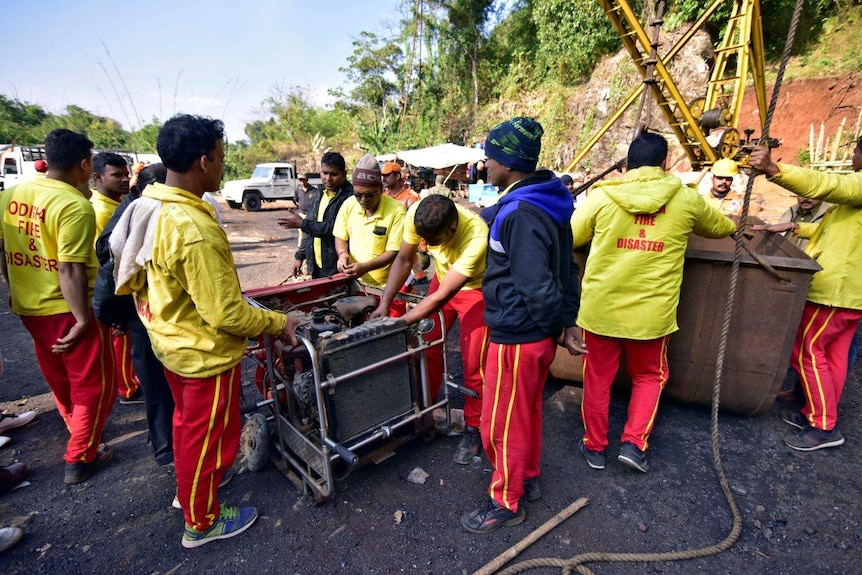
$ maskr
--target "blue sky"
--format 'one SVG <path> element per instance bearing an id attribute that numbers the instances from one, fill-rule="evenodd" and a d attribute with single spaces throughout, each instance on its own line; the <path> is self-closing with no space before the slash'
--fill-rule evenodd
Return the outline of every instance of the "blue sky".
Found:
<path id="1" fill-rule="evenodd" d="M 113 117 L 127 128 L 137 128 L 139 119 L 146 124 L 154 115 L 162 121 L 179 111 L 224 119 L 229 140 L 243 139 L 243 124 L 259 117 L 260 104 L 278 87 L 301 86 L 308 89 L 317 103 L 326 103 L 326 90 L 344 85 L 345 77 L 339 70 L 352 52 L 351 42 L 363 31 L 383 33 L 398 20 L 401 0 L 150 0 L 146 2 L 125 0 L 34 0 L 2 3 L 3 55 L 0 59 L 0 94 L 40 105 L 51 112 L 61 113 L 66 105 L 75 104 L 97 114 Z"/>

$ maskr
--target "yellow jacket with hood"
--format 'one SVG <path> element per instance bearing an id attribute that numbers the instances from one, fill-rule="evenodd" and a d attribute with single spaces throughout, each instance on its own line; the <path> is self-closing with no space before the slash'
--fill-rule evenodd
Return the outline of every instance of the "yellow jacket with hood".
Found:
<path id="1" fill-rule="evenodd" d="M 154 229 L 152 255 L 141 270 L 126 283 L 117 286 L 117 294 L 134 292 L 138 312 L 149 334 L 156 356 L 169 370 L 184 377 L 203 378 L 222 373 L 240 361 L 246 348 L 246 338 L 263 334 L 279 334 L 288 322 L 285 314 L 257 309 L 243 299 L 231 251 L 225 233 L 216 221 L 214 210 L 207 202 L 184 190 L 160 184 L 154 184 L 147 187 L 142 197 L 162 201 Z"/>
<path id="2" fill-rule="evenodd" d="M 695 190 L 683 185 L 677 177 L 667 174 L 659 167 L 641 167 L 627 172 L 623 177 L 595 185 L 585 202 L 576 209 L 572 217 L 573 239 L 576 247 L 592 242 L 582 282 L 581 304 L 577 324 L 590 332 L 609 337 L 639 340 L 657 339 L 678 330 L 676 319 L 685 253 L 690 232 L 709 238 L 726 237 L 736 230 L 734 222 L 707 204 Z"/>
<path id="3" fill-rule="evenodd" d="M 800 223 L 795 235 L 811 239 L 805 250 L 823 269 L 813 275 L 807 296 L 808 301 L 825 306 L 862 310 L 862 171 L 844 175 L 810 170 L 790 165 L 778 164 L 780 172 L 770 180 L 800 196 L 822 200 L 832 203 L 823 219 L 818 223 Z"/>

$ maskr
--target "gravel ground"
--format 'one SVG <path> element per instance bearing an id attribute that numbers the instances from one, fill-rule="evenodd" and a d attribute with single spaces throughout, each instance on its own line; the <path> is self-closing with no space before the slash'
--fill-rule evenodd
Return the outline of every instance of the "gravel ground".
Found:
<path id="1" fill-rule="evenodd" d="M 575 447 L 580 434 L 580 388 L 554 380 L 545 388 L 542 500 L 527 504 L 527 521 L 485 536 L 467 534 L 458 526 L 459 515 L 482 503 L 490 474 L 487 465 L 458 467 L 450 459 L 459 438 L 438 436 L 433 442 L 414 441 L 380 464 L 361 467 L 342 481 L 334 498 L 317 507 L 270 464 L 262 472 L 241 474 L 219 493 L 224 502 L 257 505 L 262 517 L 242 536 L 189 551 L 181 548 L 182 515 L 169 506 L 174 493 L 172 467 L 157 467 L 147 444 L 143 407 L 115 405 L 104 436 L 116 449 L 115 460 L 80 486 L 63 487 L 61 459 L 66 433 L 35 362 L 32 343 L 17 317 L 6 311 L 0 315 L 0 347 L 7 363 L 0 391 L 0 408 L 16 413 L 35 408 L 40 413 L 31 425 L 8 432 L 14 442 L 0 450 L 0 465 L 21 461 L 31 467 L 30 485 L 0 497 L 0 526 L 19 524 L 27 534 L 20 543 L 0 556 L 0 571 L 7 574 L 122 572 L 132 574 L 183 573 L 390 574 L 470 574 L 523 538 L 578 498 L 589 498 L 587 506 L 530 547 L 519 558 L 568 557 L 587 551 L 652 552 L 712 546 L 728 536 L 732 518 L 713 471 L 708 410 L 666 403 L 661 408 L 650 451 L 652 469 L 645 475 L 628 470 L 614 460 L 627 400 L 616 396 L 611 404 L 611 459 L 605 472 L 590 471 Z M 780 440 L 791 429 L 779 419 L 777 407 L 760 418 L 720 417 L 720 442 L 726 474 L 743 516 L 742 536 L 733 548 L 713 557 L 674 563 L 592 564 L 595 574 L 668 573 L 757 573 L 762 574 L 859 573 L 862 457 L 859 432 L 862 397 L 858 368 L 846 385 L 840 420 L 847 444 L 839 448 L 804 455 L 785 448 Z M 278 283 L 289 273 L 296 237 L 274 223 L 289 203 L 276 204 L 256 214 L 226 209 L 226 229 L 233 244 L 240 279 L 245 289 Z M 406 481 L 407 475 L 418 466 L 431 475 L 423 486 Z M 547 568 L 530 571 L 538 574 L 560 572 Z"/>

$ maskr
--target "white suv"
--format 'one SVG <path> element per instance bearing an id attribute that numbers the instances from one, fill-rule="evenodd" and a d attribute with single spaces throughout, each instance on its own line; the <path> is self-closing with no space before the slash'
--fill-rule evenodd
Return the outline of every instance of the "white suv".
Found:
<path id="1" fill-rule="evenodd" d="M 260 210 L 264 201 L 286 200 L 294 200 L 298 184 L 293 164 L 283 163 L 264 163 L 256 166 L 251 178 L 243 180 L 234 180 L 225 182 L 221 194 L 231 208 L 237 209 L 241 207 L 250 212 L 255 212 Z"/>

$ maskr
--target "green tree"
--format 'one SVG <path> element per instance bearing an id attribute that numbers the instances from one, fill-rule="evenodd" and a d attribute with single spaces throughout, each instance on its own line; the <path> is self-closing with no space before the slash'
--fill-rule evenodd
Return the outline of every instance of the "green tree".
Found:
<path id="1" fill-rule="evenodd" d="M 537 54 L 538 59 L 536 72 L 542 77 L 548 76 L 565 84 L 573 83 L 583 80 L 593 68 L 600 57 L 619 48 L 620 43 L 610 22 L 597 1 L 593 0 L 533 0 L 532 5 L 532 17 L 535 24 L 538 43 Z"/>
<path id="2" fill-rule="evenodd" d="M 0 94 L 0 143 L 16 143 L 24 145 L 40 143 L 31 136 L 30 131 L 47 119 L 49 115 L 44 109 L 37 105 L 14 100 Z"/>

